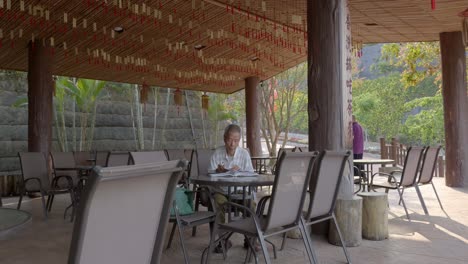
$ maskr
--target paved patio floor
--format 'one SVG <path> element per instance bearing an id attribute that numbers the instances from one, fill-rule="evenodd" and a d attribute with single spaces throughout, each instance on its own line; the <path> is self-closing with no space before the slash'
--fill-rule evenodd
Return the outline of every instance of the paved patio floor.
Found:
<path id="1" fill-rule="evenodd" d="M 427 204 L 430 216 L 424 215 L 414 190 L 406 190 L 405 197 L 412 221 L 406 219 L 403 208 L 397 205 L 397 192 L 391 192 L 389 196 L 390 201 L 389 224 L 389 239 L 382 241 L 375 241 L 363 240 L 361 246 L 348 249 L 353 263 L 422 263 L 427 264 L 436 263 L 457 264 L 468 263 L 468 209 L 466 205 L 468 200 L 468 188 L 449 188 L 444 186 L 444 179 L 436 178 L 435 182 L 445 210 L 441 210 L 430 186 L 423 186 L 421 190 Z M 24 203 L 23 209 L 33 214 L 33 222 L 18 233 L 0 242 L 0 264 L 45 264 L 66 263 L 67 259 L 73 224 L 68 221 L 63 220 L 62 213 L 69 201 L 67 196 L 62 196 L 57 198 L 52 213 L 48 221 L 44 221 L 41 212 L 41 204 L 39 199 L 31 199 Z M 341 248 L 329 244 L 324 237 L 314 236 L 314 247 L 321 263 L 345 263 L 345 259 Z M 301 240 L 288 239 L 286 249 L 278 253 L 278 259 L 273 263 L 307 263 L 304 247 Z M 192 263 L 199 263 L 201 252 L 208 242 L 208 227 L 201 227 L 196 237 L 190 237 L 190 229 L 185 232 L 186 241 Z M 243 240 L 242 236 L 234 236 L 232 240 L 234 245 L 229 251 L 226 263 L 243 263 L 246 251 L 242 248 Z M 163 262 L 168 264 L 183 263 L 183 258 L 177 238 L 173 247 L 164 251 Z M 17 198 L 4 199 L 5 207 L 16 207 Z M 211 263 L 222 263 L 221 255 L 214 255 Z M 280 239 L 274 237 L 273 242 L 279 245 Z"/>

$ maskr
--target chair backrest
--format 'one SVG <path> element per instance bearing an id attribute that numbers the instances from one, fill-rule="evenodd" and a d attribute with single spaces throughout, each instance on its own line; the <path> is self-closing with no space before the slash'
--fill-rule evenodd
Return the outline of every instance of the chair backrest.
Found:
<path id="1" fill-rule="evenodd" d="M 351 153 L 348 151 L 322 151 L 317 159 L 309 184 L 310 198 L 306 219 L 308 220 L 314 218 L 329 216 L 333 213 L 334 208 L 344 170 L 345 164 Z"/>
<path id="2" fill-rule="evenodd" d="M 265 230 L 297 224 L 302 214 L 302 210 L 305 196 L 307 192 L 307 187 L 312 171 L 314 161 L 317 156 L 317 152 L 305 152 L 301 153 L 283 152 L 278 161 L 278 166 L 276 172 L 268 213 L 268 217 Z"/>
<path id="3" fill-rule="evenodd" d="M 65 175 L 70 176 L 73 180 L 74 184 L 77 184 L 78 180 L 78 171 L 73 168 L 76 168 L 76 164 L 73 152 L 50 152 L 50 154 L 52 161 L 53 166 L 55 173 L 55 175 Z M 57 170 L 57 168 L 66 168 L 70 170 Z"/>
<path id="4" fill-rule="evenodd" d="M 109 154 L 109 152 L 107 151 L 97 151 L 95 155 L 95 165 L 97 166 L 106 167 L 107 165 L 107 158 Z"/>
<path id="5" fill-rule="evenodd" d="M 39 178 L 41 182 L 42 190 L 46 191 L 50 189 L 50 182 L 48 174 L 47 163 L 44 154 L 41 152 L 19 152 L 18 154 L 20 161 L 20 165 L 22 173 L 22 177 L 23 181 L 32 178 Z M 25 187 L 27 191 L 40 191 L 40 187 L 38 181 L 28 181 Z"/>
<path id="6" fill-rule="evenodd" d="M 168 161 L 165 151 L 161 150 L 162 151 L 148 151 L 134 152 L 130 152 L 131 158 L 133 160 L 133 164 L 141 164 L 159 162 Z"/>
<path id="7" fill-rule="evenodd" d="M 166 149 L 165 152 L 168 159 L 169 160 L 174 160 L 185 159 L 190 160 L 186 158 L 185 151 L 184 149 Z"/>
<path id="8" fill-rule="evenodd" d="M 52 159 L 54 167 L 55 168 L 75 168 L 76 164 L 74 154 L 73 152 L 50 152 Z"/>
<path id="9" fill-rule="evenodd" d="M 106 167 L 124 166 L 129 164 L 130 158 L 130 153 L 127 151 L 117 151 L 115 152 L 109 152 L 106 161 Z"/>
<path id="10" fill-rule="evenodd" d="M 74 226 L 68 264 L 100 263 L 135 263 L 150 264 L 159 263 L 174 192 L 182 170 L 179 161 L 168 161 L 170 162 L 153 163 L 141 165 L 100 168 L 95 169 L 82 198 Z"/>
<path id="11" fill-rule="evenodd" d="M 87 151 L 74 151 L 73 154 L 75 160 L 75 164 L 80 165 L 87 165 L 91 164 L 90 159 L 93 158 L 94 158 L 94 156 L 91 152 Z"/>
<path id="12" fill-rule="evenodd" d="M 424 152 L 422 165 L 420 175 L 418 182 L 424 184 L 430 183 L 432 180 L 436 166 L 437 160 L 441 147 L 441 146 L 437 147 L 427 147 Z"/>
<path id="13" fill-rule="evenodd" d="M 294 152 L 294 148 L 281 148 L 278 150 L 277 159 L 278 157 L 278 161 L 281 156 L 283 152 Z"/>
<path id="14" fill-rule="evenodd" d="M 404 187 L 409 186 L 413 186 L 416 182 L 419 171 L 420 166 L 422 157 L 422 155 L 424 148 L 420 147 L 409 147 L 407 151 L 407 152 L 403 169 L 399 185 Z"/>
<path id="15" fill-rule="evenodd" d="M 198 175 L 200 175 L 207 174 L 210 166 L 211 160 L 211 156 L 213 155 L 214 151 L 213 149 L 197 149 L 195 152 L 197 171 Z M 192 164 L 196 163 L 192 159 Z"/>

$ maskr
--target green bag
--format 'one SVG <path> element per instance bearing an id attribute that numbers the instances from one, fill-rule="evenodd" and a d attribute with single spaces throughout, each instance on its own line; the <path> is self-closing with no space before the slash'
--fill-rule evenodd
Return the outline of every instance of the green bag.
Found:
<path id="1" fill-rule="evenodd" d="M 176 201 L 176 205 L 178 209 L 179 215 L 186 215 L 194 213 L 194 208 L 193 204 L 194 198 L 194 193 L 191 191 L 184 188 L 177 187 L 175 193 L 174 201 L 175 200 Z M 170 215 L 175 217 L 175 213 L 174 208 L 171 208 Z"/>

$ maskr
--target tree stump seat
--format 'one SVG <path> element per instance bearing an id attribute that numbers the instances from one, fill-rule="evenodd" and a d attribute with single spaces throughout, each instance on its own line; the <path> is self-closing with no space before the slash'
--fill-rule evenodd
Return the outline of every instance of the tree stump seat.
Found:
<path id="1" fill-rule="evenodd" d="M 362 237 L 369 240 L 383 240 L 388 238 L 388 197 L 387 193 L 375 192 L 365 192 L 357 194 L 363 198 L 362 221 Z"/>

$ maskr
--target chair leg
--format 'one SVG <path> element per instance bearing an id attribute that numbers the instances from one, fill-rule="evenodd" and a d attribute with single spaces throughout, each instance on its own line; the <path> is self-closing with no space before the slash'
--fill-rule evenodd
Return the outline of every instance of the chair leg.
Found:
<path id="1" fill-rule="evenodd" d="M 351 264 L 351 261 L 349 255 L 347 251 L 346 245 L 343 239 L 340 228 L 339 227 L 334 213 L 332 213 L 333 221 L 341 242 L 344 253 L 347 260 L 347 263 Z"/>
<path id="2" fill-rule="evenodd" d="M 188 254 L 185 245 L 185 243 L 183 235 L 183 229 L 182 224 L 178 218 L 177 219 L 177 225 L 179 233 L 179 236 L 183 253 L 185 262 L 185 264 L 189 264 Z"/>
<path id="3" fill-rule="evenodd" d="M 438 194 L 434 185 L 432 181 L 431 184 L 433 188 L 435 193 L 440 206 L 443 211 L 444 209 L 440 200 Z"/>
<path id="4" fill-rule="evenodd" d="M 305 248 L 306 248 L 306 252 L 308 256 L 309 262 L 312 264 L 317 264 L 320 262 L 318 262 L 313 249 L 310 235 L 307 231 L 307 229 L 305 223 L 303 219 L 301 219 L 299 225 L 300 230 Z"/>
<path id="5" fill-rule="evenodd" d="M 17 209 L 18 211 L 21 207 L 22 200 L 23 198 L 23 194 L 25 193 L 21 192 L 20 195 L 17 207 Z"/>
<path id="6" fill-rule="evenodd" d="M 280 246 L 280 250 L 281 252 L 284 248 L 286 244 L 287 237 L 287 233 L 284 233 L 283 236 L 281 247 Z"/>
<path id="7" fill-rule="evenodd" d="M 218 225 L 216 221 L 215 222 L 213 226 L 213 229 L 211 233 L 209 245 L 207 251 L 205 262 L 207 264 L 208 264 L 210 259 L 210 255 L 214 248 L 214 244 L 216 241 L 216 236 L 218 232 Z M 201 263 L 203 263 L 203 253 L 202 255 L 202 259 Z"/>
<path id="8" fill-rule="evenodd" d="M 44 196 L 45 196 L 45 193 L 41 191 L 41 200 L 43 208 L 44 216 L 44 217 L 47 221 L 48 216 L 47 212 L 47 208 Z"/>
<path id="9" fill-rule="evenodd" d="M 275 244 L 267 239 L 264 240 L 271 245 L 273 250 L 274 258 L 275 259 L 277 259 L 277 252 Z"/>
<path id="10" fill-rule="evenodd" d="M 416 185 L 415 184 L 415 188 L 419 199 L 422 207 L 423 209 L 425 214 L 428 215 L 428 211 L 423 198 L 420 191 L 419 187 Z"/>
<path id="11" fill-rule="evenodd" d="M 401 205 L 402 198 L 400 198 L 399 201 L 398 205 Z M 401 193 L 402 195 L 400 196 L 403 196 L 404 192 L 405 189 L 402 189 Z"/>
<path id="12" fill-rule="evenodd" d="M 402 194 L 399 188 L 396 189 L 398 192 L 403 205 L 406 215 L 409 221 L 411 221 L 409 215 L 409 214 L 406 207 L 404 200 L 402 196 Z"/>
<path id="13" fill-rule="evenodd" d="M 173 224 L 173 227 L 172 227 L 169 239 L 166 249 L 169 249 L 171 246 L 172 242 L 175 232 L 177 223 L 175 221 Z"/>
<path id="14" fill-rule="evenodd" d="M 49 213 L 51 211 L 52 205 L 54 198 L 55 195 L 53 193 L 50 198 L 50 201 L 48 209 Z"/>
<path id="15" fill-rule="evenodd" d="M 266 264 L 271 264 L 271 262 L 268 251 L 265 241 L 265 239 L 262 233 L 261 232 L 263 231 L 258 230 L 259 235 L 258 239 L 260 243 L 260 245 L 262 249 L 265 261 Z"/>
<path id="16" fill-rule="evenodd" d="M 194 211 L 197 212 L 199 209 L 200 197 L 198 192 L 196 193 L 195 202 L 195 207 Z M 195 237 L 197 232 L 197 226 L 194 226 L 192 229 L 192 236 Z M 195 191 L 196 187 L 194 184 L 194 189 Z"/>

